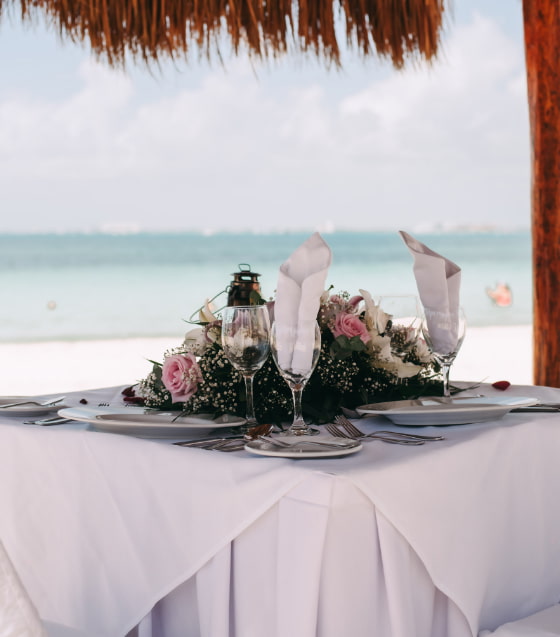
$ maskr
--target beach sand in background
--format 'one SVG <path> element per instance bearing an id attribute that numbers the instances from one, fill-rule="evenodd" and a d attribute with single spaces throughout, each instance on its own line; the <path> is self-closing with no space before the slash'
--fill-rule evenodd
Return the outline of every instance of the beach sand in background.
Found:
<path id="1" fill-rule="evenodd" d="M 64 342 L 16 343 L 0 343 L 0 395 L 63 393 L 101 387 L 133 384 L 148 374 L 151 369 L 149 359 L 161 361 L 166 350 L 180 345 L 181 338 L 150 338 Z M 492 382 L 499 380 L 507 380 L 514 384 L 532 384 L 532 326 L 508 326 L 504 327 L 473 327 L 469 329 L 461 350 L 452 368 L 451 380 L 481 381 Z"/>

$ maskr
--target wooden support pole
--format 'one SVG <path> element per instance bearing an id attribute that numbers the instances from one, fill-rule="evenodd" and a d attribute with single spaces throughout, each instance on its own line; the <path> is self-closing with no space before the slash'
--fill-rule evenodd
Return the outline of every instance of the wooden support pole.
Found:
<path id="1" fill-rule="evenodd" d="M 532 155 L 532 237 L 533 259 L 533 304 L 534 384 L 560 387 L 560 2 L 556 0 L 523 0 L 524 29 Z"/>

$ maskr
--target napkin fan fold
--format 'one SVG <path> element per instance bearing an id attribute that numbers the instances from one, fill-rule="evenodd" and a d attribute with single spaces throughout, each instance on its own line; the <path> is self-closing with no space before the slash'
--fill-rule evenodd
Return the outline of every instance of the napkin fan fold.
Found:
<path id="1" fill-rule="evenodd" d="M 459 317 L 460 297 L 461 269 L 458 265 L 434 251 L 404 231 L 400 231 L 400 235 L 414 258 L 413 270 L 420 298 L 426 312 L 426 318 L 433 344 L 437 351 L 444 353 L 453 351 L 457 343 Z"/>
<path id="2" fill-rule="evenodd" d="M 278 356 L 279 362 L 284 369 L 291 369 L 296 373 L 305 373 L 309 371 L 313 355 L 314 333 L 321 296 L 324 290 L 327 273 L 332 259 L 331 250 L 319 233 L 315 233 L 299 246 L 280 267 L 279 272 L 274 311 Z"/>

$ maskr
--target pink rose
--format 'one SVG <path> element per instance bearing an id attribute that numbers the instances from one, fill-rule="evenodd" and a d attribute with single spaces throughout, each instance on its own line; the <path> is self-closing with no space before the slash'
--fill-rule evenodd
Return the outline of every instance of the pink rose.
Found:
<path id="1" fill-rule="evenodd" d="M 351 338 L 355 336 L 359 336 L 363 343 L 367 343 L 371 338 L 364 324 L 356 314 L 341 312 L 335 318 L 335 322 L 332 331 L 334 336 L 337 337 L 341 335 Z"/>
<path id="2" fill-rule="evenodd" d="M 178 402 L 186 402 L 195 394 L 199 384 L 202 380 L 202 375 L 194 354 L 188 353 L 186 354 L 177 354 L 166 357 L 162 370 L 162 380 L 164 385 L 171 395 L 173 403 Z"/>

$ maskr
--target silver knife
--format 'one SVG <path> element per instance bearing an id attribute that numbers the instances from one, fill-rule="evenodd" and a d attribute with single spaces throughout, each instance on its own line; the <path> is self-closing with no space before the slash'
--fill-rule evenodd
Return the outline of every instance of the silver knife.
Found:
<path id="1" fill-rule="evenodd" d="M 56 416 L 58 417 L 35 420 L 24 421 L 23 424 L 35 425 L 46 426 L 54 425 L 63 424 L 71 422 L 75 422 L 71 419 L 65 418 Z"/>
<path id="2" fill-rule="evenodd" d="M 238 440 L 243 441 L 243 436 L 238 434 L 236 435 L 216 437 L 201 438 L 192 440 L 184 441 L 180 441 L 171 443 L 178 446 L 191 447 L 195 447 L 199 445 L 206 444 L 216 443 L 229 440 Z"/>

